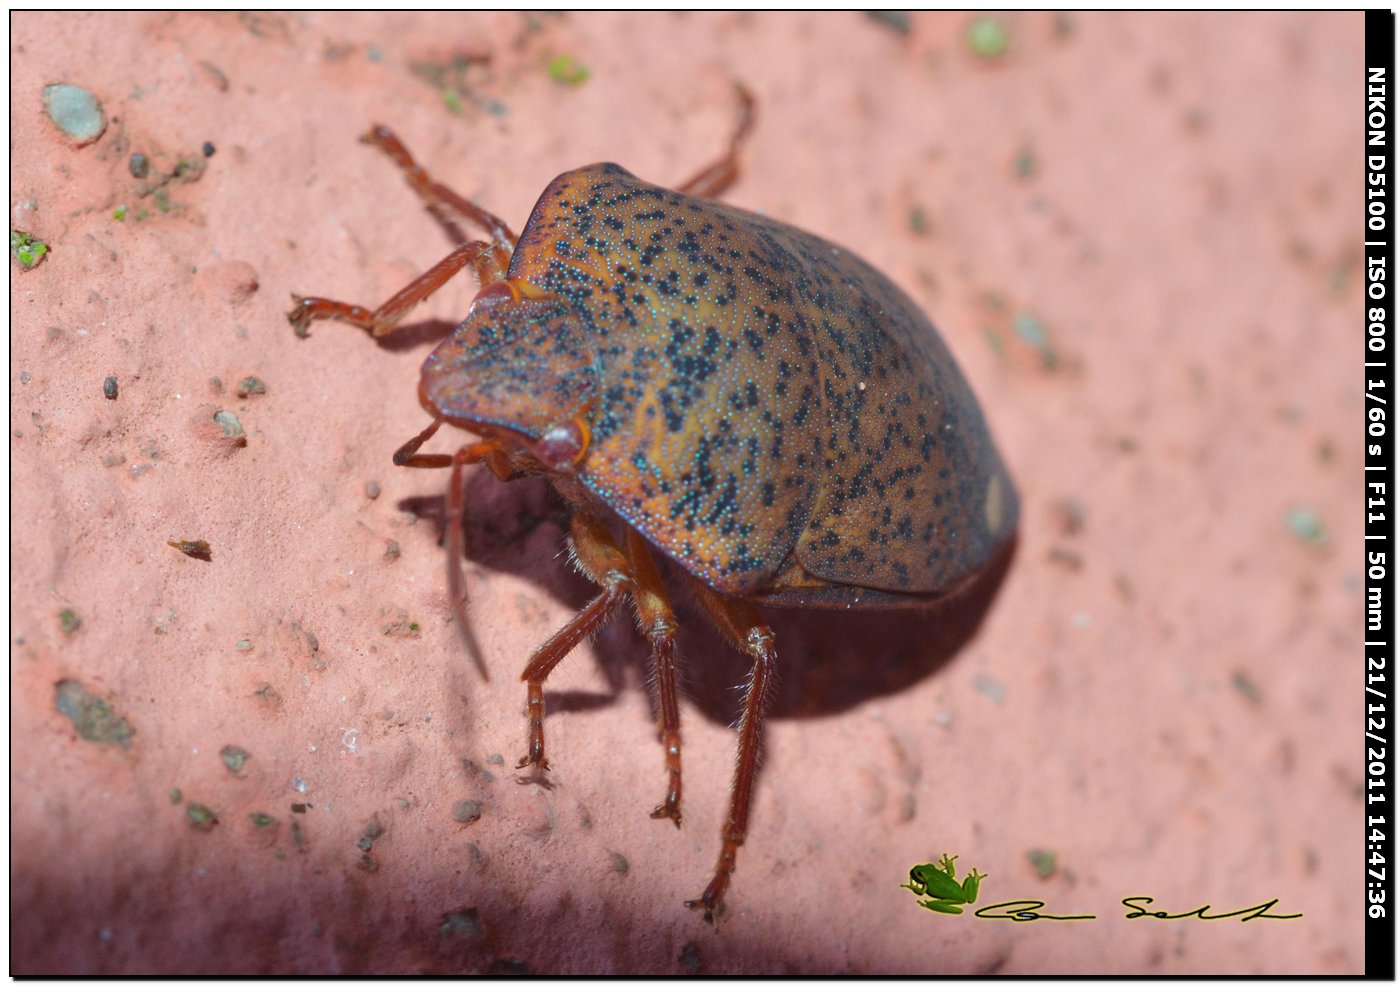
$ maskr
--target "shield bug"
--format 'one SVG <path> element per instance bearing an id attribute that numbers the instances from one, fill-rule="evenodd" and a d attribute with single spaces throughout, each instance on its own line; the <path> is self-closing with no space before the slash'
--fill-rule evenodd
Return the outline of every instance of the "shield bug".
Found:
<path id="1" fill-rule="evenodd" d="M 737 765 L 715 873 L 700 897 L 687 903 L 711 920 L 729 884 L 748 823 L 763 714 L 775 660 L 774 638 L 757 607 L 916 607 L 948 594 L 989 565 L 1014 536 L 1019 501 L 971 389 L 935 329 L 903 290 L 850 252 L 781 222 L 714 201 L 738 175 L 738 154 L 753 121 L 753 100 L 741 89 L 742 116 L 724 156 L 674 191 L 644 182 L 615 164 L 596 164 L 561 174 L 544 190 L 519 237 L 500 219 L 431 178 L 390 130 L 377 126 L 361 139 L 387 153 L 431 211 L 481 227 L 490 238 L 462 244 L 377 309 L 297 295 L 289 318 L 301 336 L 315 319 L 337 319 L 381 336 L 391 333 L 412 308 L 467 266 L 482 284 L 466 318 L 424 362 L 418 398 L 434 421 L 393 455 L 398 466 L 449 468 L 448 593 L 469 654 L 486 673 L 466 620 L 462 572 L 465 465 L 483 462 L 498 479 L 546 476 L 572 509 L 570 544 L 579 568 L 600 588 L 597 597 L 536 651 L 526 666 L 528 741 L 520 766 L 545 767 L 543 685 L 554 666 L 629 599 L 652 649 L 668 786 L 653 816 L 681 823 L 681 744 L 675 671 L 677 622 L 651 551 L 674 560 L 723 636 L 753 660 L 740 718 Z M 445 422 L 475 437 L 452 454 L 419 451 Z"/>

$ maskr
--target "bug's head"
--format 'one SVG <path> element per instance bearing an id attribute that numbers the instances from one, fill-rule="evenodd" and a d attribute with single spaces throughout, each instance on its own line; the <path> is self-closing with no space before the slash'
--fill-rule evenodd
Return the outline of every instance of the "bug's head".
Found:
<path id="1" fill-rule="evenodd" d="M 563 301 L 521 298 L 503 283 L 481 292 L 464 322 L 432 352 L 423 365 L 419 391 L 421 404 L 435 417 L 479 434 L 505 439 L 552 470 L 570 469 L 583 459 L 589 446 L 589 412 L 594 403 L 596 380 L 593 352 L 584 346 L 585 332 Z"/>

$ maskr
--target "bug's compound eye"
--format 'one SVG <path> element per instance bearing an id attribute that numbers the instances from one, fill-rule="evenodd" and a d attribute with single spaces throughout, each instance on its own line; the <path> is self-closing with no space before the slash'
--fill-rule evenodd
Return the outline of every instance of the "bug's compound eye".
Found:
<path id="1" fill-rule="evenodd" d="M 554 470 L 568 469 L 582 460 L 589 446 L 590 434 L 586 422 L 580 418 L 573 418 L 568 421 L 555 424 L 548 428 L 534 446 L 535 455 L 543 465 Z"/>

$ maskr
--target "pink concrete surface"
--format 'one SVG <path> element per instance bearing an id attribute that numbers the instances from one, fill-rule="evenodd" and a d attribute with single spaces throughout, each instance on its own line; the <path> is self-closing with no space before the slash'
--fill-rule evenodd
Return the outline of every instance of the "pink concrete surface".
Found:
<path id="1" fill-rule="evenodd" d="M 1010 49 L 989 62 L 967 48 L 968 14 L 913 15 L 906 36 L 861 15 L 16 14 L 11 16 L 11 222 L 52 244 L 39 268 L 11 273 L 11 971 L 18 973 L 369 972 L 875 972 L 1357 973 L 1362 967 L 1360 304 L 1361 14 L 1004 14 Z M 715 155 L 733 121 L 732 79 L 756 92 L 760 119 L 730 200 L 840 241 L 892 275 L 932 314 L 975 385 L 1025 500 L 1019 545 L 1003 581 L 976 606 L 933 617 L 774 613 L 782 664 L 749 840 L 717 931 L 682 906 L 709 878 L 729 781 L 743 661 L 686 616 L 683 829 L 646 817 L 665 787 L 641 642 L 621 619 L 562 666 L 547 688 L 553 788 L 518 783 L 525 657 L 590 594 L 560 556 L 565 520 L 540 484 L 470 481 L 468 583 L 492 678 L 483 684 L 466 664 L 448 617 L 441 538 L 445 476 L 393 468 L 390 453 L 427 423 L 414 395 L 420 360 L 474 296 L 469 276 L 431 300 L 404 338 L 383 343 L 330 323 L 298 341 L 284 318 L 292 290 L 378 304 L 451 244 L 385 160 L 355 140 L 372 121 L 392 124 L 436 175 L 520 226 L 545 183 L 565 168 L 611 159 L 656 182 L 679 182 Z M 1094 922 L 1018 924 L 928 913 L 900 885 L 910 867 L 949 852 L 983 872 L 982 901 L 1033 897 Z M 63 80 L 90 88 L 109 115 L 100 140 L 74 148 L 43 115 L 42 86 Z M 86 741 L 55 708 L 55 683 L 76 679 L 135 728 L 128 748 Z M 1299 921 L 1125 921 L 1120 897 L 1150 895 L 1164 908 L 1230 910 L 1274 898 Z M 140 192 L 208 141 L 217 148 L 198 180 Z M 545 65 L 562 53 L 591 70 L 581 85 L 555 82 Z M 240 448 L 210 423 L 219 409 L 236 414 L 247 434 Z M 168 538 L 207 539 L 212 562 L 167 547 Z M 227 744 L 251 754 L 237 775 L 220 758 Z M 191 801 L 218 815 L 208 831 L 190 824 Z M 1027 854 L 1054 852 L 1054 875 L 1039 877 Z M 144 183 L 127 171 L 133 151 L 152 160 Z M 266 394 L 236 397 L 245 376 L 265 381 Z"/>

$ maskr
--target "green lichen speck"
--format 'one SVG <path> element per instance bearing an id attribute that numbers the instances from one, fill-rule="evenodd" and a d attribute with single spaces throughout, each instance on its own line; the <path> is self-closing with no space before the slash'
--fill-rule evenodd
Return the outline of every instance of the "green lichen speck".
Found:
<path id="1" fill-rule="evenodd" d="M 55 685 L 55 706 L 58 712 L 71 720 L 79 736 L 87 741 L 127 748 L 135 731 L 128 721 L 118 715 L 106 701 L 90 693 L 81 682 L 65 679 Z"/>
<path id="2" fill-rule="evenodd" d="M 997 58 L 1005 54 L 1009 43 L 1007 30 L 997 18 L 985 16 L 972 21 L 967 33 L 967 42 L 973 53 L 981 57 L 991 59 Z"/>
<path id="3" fill-rule="evenodd" d="M 590 68 L 571 55 L 563 54 L 555 57 L 548 62 L 547 69 L 550 78 L 560 84 L 571 86 L 577 86 L 585 82 L 591 73 Z"/>
<path id="4" fill-rule="evenodd" d="M 29 234 L 22 231 L 12 229 L 10 236 L 10 245 L 12 256 L 22 269 L 27 270 L 31 269 L 39 263 L 48 251 L 48 245 Z"/>
<path id="5" fill-rule="evenodd" d="M 71 609 L 64 609 L 57 615 L 62 633 L 71 634 L 75 632 L 81 627 L 82 623 L 81 617 Z"/>

